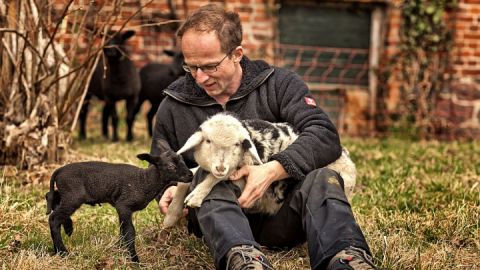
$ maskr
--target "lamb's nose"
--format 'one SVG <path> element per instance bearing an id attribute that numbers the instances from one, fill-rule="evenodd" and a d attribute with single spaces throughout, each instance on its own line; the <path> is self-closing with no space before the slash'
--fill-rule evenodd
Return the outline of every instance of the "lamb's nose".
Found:
<path id="1" fill-rule="evenodd" d="M 218 166 L 215 167 L 217 171 L 221 173 L 225 171 L 225 167 L 222 165 Z"/>

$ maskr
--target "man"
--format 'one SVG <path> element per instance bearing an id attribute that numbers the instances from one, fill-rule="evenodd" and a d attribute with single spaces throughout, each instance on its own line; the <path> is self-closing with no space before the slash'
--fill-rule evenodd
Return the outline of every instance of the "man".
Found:
<path id="1" fill-rule="evenodd" d="M 261 119 L 273 122 L 288 122 L 300 132 L 299 138 L 284 151 L 273 156 L 270 162 L 257 166 L 245 166 L 232 175 L 232 181 L 246 176 L 246 186 L 240 197 L 238 188 L 229 181 L 223 181 L 216 185 L 198 209 L 189 209 L 189 230 L 203 237 L 213 256 L 217 269 L 274 269 L 260 250 L 262 245 L 273 248 L 290 248 L 307 241 L 312 269 L 374 269 L 368 246 L 362 233 L 354 218 L 349 204 L 342 189 L 343 181 L 335 171 L 321 168 L 337 159 L 342 152 L 337 131 L 325 113 L 317 107 L 306 86 L 299 76 L 288 70 L 270 66 L 262 61 L 252 61 L 243 55 L 242 40 L 242 28 L 238 14 L 226 11 L 214 5 L 206 5 L 191 14 L 177 32 L 185 59 L 184 65 L 187 75 L 173 83 L 165 90 L 166 96 L 157 113 L 151 151 L 157 154 L 156 141 L 165 138 L 174 150 L 178 150 L 203 121 L 210 116 L 223 111 L 233 112 L 243 119 Z M 276 216 L 245 214 L 241 209 L 250 207 L 266 190 L 272 182 L 288 178 L 297 182 L 296 187 L 289 195 Z M 159 202 L 162 212 L 166 212 L 177 186 L 170 186 L 163 194 Z M 197 166 L 190 151 L 184 157 L 189 167 Z M 194 176 L 193 185 L 202 180 L 202 170 Z"/>

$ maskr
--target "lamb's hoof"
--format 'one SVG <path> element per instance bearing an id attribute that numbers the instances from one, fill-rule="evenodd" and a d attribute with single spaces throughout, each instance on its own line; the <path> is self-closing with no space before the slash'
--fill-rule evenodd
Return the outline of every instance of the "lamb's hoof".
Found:
<path id="1" fill-rule="evenodd" d="M 70 253 L 66 250 L 57 250 L 55 253 L 55 254 L 61 256 L 61 257 L 65 257 Z"/>
<path id="2" fill-rule="evenodd" d="M 136 263 L 140 263 L 139 258 L 137 255 L 135 255 L 131 258 L 132 262 Z"/>
<path id="3" fill-rule="evenodd" d="M 197 196 L 195 196 L 195 193 L 190 193 L 186 198 L 184 202 L 184 204 L 188 206 L 188 207 L 195 208 L 199 208 L 201 205 L 203 200 Z"/>
<path id="4" fill-rule="evenodd" d="M 162 226 L 163 229 L 168 229 L 174 226 L 181 218 L 181 216 L 167 215 L 164 219 Z"/>

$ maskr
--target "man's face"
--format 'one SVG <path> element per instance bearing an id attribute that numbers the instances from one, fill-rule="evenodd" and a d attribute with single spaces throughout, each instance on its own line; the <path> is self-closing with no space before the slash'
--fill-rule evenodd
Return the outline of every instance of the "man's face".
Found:
<path id="1" fill-rule="evenodd" d="M 184 57 L 184 61 L 186 65 L 194 67 L 201 67 L 195 71 L 192 71 L 192 75 L 198 85 L 204 89 L 208 95 L 220 102 L 225 101 L 238 90 L 240 84 L 242 73 L 239 62 L 243 53 L 241 47 L 237 47 L 231 54 L 225 58 L 226 54 L 221 51 L 221 44 L 217 37 L 215 32 L 199 32 L 192 29 L 184 33 L 181 43 Z M 203 66 L 209 66 L 218 64 L 221 60 L 221 63 L 216 67 L 216 71 L 206 73 L 200 68 Z"/>

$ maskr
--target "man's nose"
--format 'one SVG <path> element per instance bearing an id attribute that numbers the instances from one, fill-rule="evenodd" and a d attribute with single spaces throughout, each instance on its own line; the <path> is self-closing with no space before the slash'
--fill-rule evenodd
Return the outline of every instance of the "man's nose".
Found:
<path id="1" fill-rule="evenodd" d="M 199 68 L 198 68 L 195 75 L 195 79 L 198 85 L 199 84 L 203 84 L 205 82 L 209 79 L 209 75 L 204 72 Z"/>

